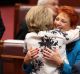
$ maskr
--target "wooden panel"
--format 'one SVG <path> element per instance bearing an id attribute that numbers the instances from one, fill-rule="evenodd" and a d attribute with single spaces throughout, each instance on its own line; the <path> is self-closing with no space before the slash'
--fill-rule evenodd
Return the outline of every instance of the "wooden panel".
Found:
<path id="1" fill-rule="evenodd" d="M 80 25 L 80 7 L 76 8 L 75 6 L 75 10 L 78 12 L 79 18 L 79 19 L 78 22 L 79 20 L 78 25 Z"/>
<path id="2" fill-rule="evenodd" d="M 29 4 L 32 5 L 36 5 L 38 0 L 29 0 Z"/>
<path id="3" fill-rule="evenodd" d="M 80 0 L 59 0 L 61 6 L 62 5 L 67 5 L 71 6 L 80 7 Z"/>
<path id="4" fill-rule="evenodd" d="M 3 63 L 3 74 L 24 74 L 23 70 L 22 69 L 22 65 L 25 54 L 23 52 L 23 48 L 21 47 L 11 47 L 13 46 L 7 47 L 3 47 L 3 44 L 5 43 L 1 42 L 0 45 L 0 59 Z"/>

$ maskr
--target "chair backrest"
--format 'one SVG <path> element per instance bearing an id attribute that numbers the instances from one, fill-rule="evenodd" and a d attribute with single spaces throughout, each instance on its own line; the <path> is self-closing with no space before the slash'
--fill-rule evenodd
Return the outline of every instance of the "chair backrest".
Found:
<path id="1" fill-rule="evenodd" d="M 14 23 L 14 35 L 15 37 L 18 32 L 20 27 L 20 25 L 25 19 L 25 16 L 28 11 L 32 6 L 23 5 L 19 4 L 16 4 L 15 6 L 15 10 Z"/>

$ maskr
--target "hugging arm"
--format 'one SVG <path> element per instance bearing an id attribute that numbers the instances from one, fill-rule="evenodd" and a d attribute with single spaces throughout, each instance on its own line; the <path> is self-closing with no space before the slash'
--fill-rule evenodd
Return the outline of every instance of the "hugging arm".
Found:
<path id="1" fill-rule="evenodd" d="M 66 44 L 73 42 L 79 39 L 80 39 L 80 35 L 79 32 L 80 34 L 80 29 L 73 29 L 75 30 L 70 30 L 65 32 L 64 35 L 66 39 Z"/>

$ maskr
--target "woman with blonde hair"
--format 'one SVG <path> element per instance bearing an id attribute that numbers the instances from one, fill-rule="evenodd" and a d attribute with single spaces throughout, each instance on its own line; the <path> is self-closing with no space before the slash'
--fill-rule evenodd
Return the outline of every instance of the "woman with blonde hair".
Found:
<path id="1" fill-rule="evenodd" d="M 45 30 L 48 30 L 54 27 L 52 26 L 53 22 L 53 15 L 54 17 L 53 12 L 50 8 L 47 8 L 43 6 L 35 6 L 31 8 L 28 12 L 25 17 L 26 23 L 28 23 L 28 25 L 27 25 L 29 29 L 29 33 L 32 29 L 32 28 L 35 30 L 32 30 L 36 32 L 37 30 L 37 32 Z"/>
<path id="2" fill-rule="evenodd" d="M 57 14 L 57 10 L 59 2 L 58 0 L 38 0 L 37 5 L 42 6 L 44 6 L 52 9 L 55 15 Z M 26 33 L 28 33 L 29 32 L 26 24 L 27 24 L 25 21 L 25 19 L 23 22 L 19 24 L 20 26 L 20 27 L 19 31 L 15 37 L 15 39 L 24 40 L 25 38 Z"/>

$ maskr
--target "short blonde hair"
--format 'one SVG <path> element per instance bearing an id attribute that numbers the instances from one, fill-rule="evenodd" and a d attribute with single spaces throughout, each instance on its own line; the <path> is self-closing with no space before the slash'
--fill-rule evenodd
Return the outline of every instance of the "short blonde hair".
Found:
<path id="1" fill-rule="evenodd" d="M 46 5 L 49 1 L 50 0 L 38 0 L 37 5 Z"/>
<path id="2" fill-rule="evenodd" d="M 53 15 L 50 9 L 43 6 L 35 6 L 31 8 L 26 15 L 25 20 L 26 20 L 26 24 L 27 22 L 29 27 L 31 23 L 32 25 L 36 24 L 34 25 L 39 28 L 39 31 L 43 30 L 47 30 L 51 28 L 50 25 L 54 24 L 53 23 Z"/>

